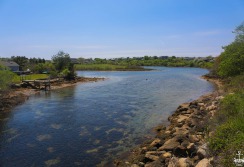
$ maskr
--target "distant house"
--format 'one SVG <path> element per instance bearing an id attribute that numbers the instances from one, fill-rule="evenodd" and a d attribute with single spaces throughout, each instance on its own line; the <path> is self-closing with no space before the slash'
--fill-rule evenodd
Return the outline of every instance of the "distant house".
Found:
<path id="1" fill-rule="evenodd" d="M 19 71 L 19 65 L 16 63 L 12 61 L 0 61 L 0 64 L 6 67 L 7 67 L 12 71 Z"/>

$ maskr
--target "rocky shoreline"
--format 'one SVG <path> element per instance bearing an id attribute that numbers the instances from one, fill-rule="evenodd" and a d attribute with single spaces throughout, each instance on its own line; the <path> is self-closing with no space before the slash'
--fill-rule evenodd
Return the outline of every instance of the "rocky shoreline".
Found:
<path id="1" fill-rule="evenodd" d="M 28 88 L 24 88 L 21 87 L 17 88 L 12 88 L 11 90 L 4 92 L 0 93 L 0 114 L 3 113 L 9 112 L 14 107 L 25 102 L 29 97 L 29 96 L 40 93 L 40 90 L 33 89 L 26 87 Z M 106 79 L 104 78 L 91 78 L 79 77 L 75 79 L 77 80 L 69 81 L 65 81 L 51 85 L 51 90 L 55 90 L 67 87 L 77 85 L 75 84 L 90 82 L 95 82 L 100 81 Z"/>
<path id="2" fill-rule="evenodd" d="M 214 92 L 204 95 L 197 99 L 191 102 L 181 104 L 176 110 L 173 115 L 168 118 L 170 124 L 167 126 L 161 125 L 155 128 L 156 134 L 155 138 L 146 142 L 140 146 L 132 150 L 128 157 L 122 160 L 115 160 L 114 162 L 115 166 L 122 167 L 192 167 L 213 167 L 214 158 L 210 156 L 208 149 L 206 138 L 212 134 L 207 128 L 208 123 L 214 116 L 219 106 L 220 100 L 224 98 L 221 92 L 221 82 L 216 79 L 206 77 L 203 78 L 215 84 L 217 88 Z"/>

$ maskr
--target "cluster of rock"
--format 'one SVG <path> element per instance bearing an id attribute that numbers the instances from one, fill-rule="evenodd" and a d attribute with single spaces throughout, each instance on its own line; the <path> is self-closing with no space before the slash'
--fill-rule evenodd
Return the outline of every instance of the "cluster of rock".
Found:
<path id="1" fill-rule="evenodd" d="M 28 97 L 24 94 L 17 92 L 5 92 L 1 94 L 0 95 L 0 113 L 6 112 L 11 110 L 14 107 L 24 102 Z"/>
<path id="2" fill-rule="evenodd" d="M 168 118 L 170 122 L 169 126 L 159 126 L 155 128 L 157 134 L 155 138 L 132 151 L 132 152 L 126 161 L 119 160 L 115 161 L 115 165 L 120 167 L 124 166 L 137 167 L 160 167 L 164 166 L 169 167 L 211 167 L 213 159 L 208 153 L 208 149 L 206 141 L 206 137 L 211 134 L 206 129 L 209 122 L 213 117 L 218 107 L 220 99 L 222 99 L 222 96 L 218 96 L 217 92 L 216 92 L 203 96 L 196 100 L 189 103 L 184 103 L 179 106 L 173 115 Z"/>

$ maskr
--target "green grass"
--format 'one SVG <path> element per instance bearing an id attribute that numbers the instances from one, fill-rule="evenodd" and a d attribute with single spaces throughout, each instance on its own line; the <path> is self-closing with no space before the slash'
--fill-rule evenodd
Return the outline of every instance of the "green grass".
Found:
<path id="1" fill-rule="evenodd" d="M 144 69 L 143 67 L 133 66 L 124 66 L 120 65 L 104 64 L 78 64 L 80 65 L 75 65 L 75 70 L 82 70 L 80 71 L 84 70 L 99 71 L 143 71 Z"/>
<path id="2" fill-rule="evenodd" d="M 225 84 L 226 91 L 231 94 L 226 95 L 224 99 L 221 101 L 220 108 L 215 119 L 213 123 L 212 129 L 216 129 L 214 135 L 208 139 L 209 141 L 209 145 L 213 155 L 218 155 L 220 160 L 220 164 L 223 166 L 235 166 L 233 163 L 233 159 L 236 158 L 237 151 L 244 151 L 244 99 L 243 74 L 242 76 L 238 76 L 228 79 L 228 83 Z"/>
<path id="3" fill-rule="evenodd" d="M 22 78 L 24 80 L 31 80 L 44 79 L 50 77 L 46 74 L 31 74 L 29 75 L 21 76 L 15 75 L 12 81 L 13 83 L 17 83 L 21 82 Z"/>

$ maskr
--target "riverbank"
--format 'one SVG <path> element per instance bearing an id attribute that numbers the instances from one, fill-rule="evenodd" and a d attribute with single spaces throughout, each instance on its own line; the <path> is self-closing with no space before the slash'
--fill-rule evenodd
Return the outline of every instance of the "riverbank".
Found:
<path id="1" fill-rule="evenodd" d="M 209 122 L 214 116 L 219 107 L 220 101 L 223 98 L 222 93 L 222 84 L 220 80 L 204 76 L 203 78 L 216 85 L 216 90 L 213 92 L 202 96 L 196 100 L 189 103 L 184 103 L 179 106 L 176 110 L 173 115 L 168 118 L 170 123 L 168 126 L 160 125 L 155 127 L 156 137 L 145 142 L 145 143 L 136 148 L 132 150 L 126 158 L 121 160 L 115 160 L 114 162 L 115 166 L 122 167 L 128 166 L 139 167 L 143 166 L 148 167 L 158 167 L 164 166 L 173 167 L 180 166 L 178 167 L 195 166 L 199 167 L 202 166 L 212 166 L 211 164 L 214 160 L 214 158 L 210 156 L 208 147 L 206 143 L 206 138 L 213 134 L 207 129 L 206 129 Z"/>
<path id="2" fill-rule="evenodd" d="M 0 113 L 3 113 L 8 112 L 14 107 L 25 102 L 29 97 L 29 96 L 40 93 L 41 90 L 34 89 L 28 88 L 13 88 L 1 94 L 0 95 Z M 91 82 L 95 82 L 100 81 L 106 79 L 104 78 L 91 78 L 79 77 L 75 79 L 77 80 L 58 82 L 60 83 L 55 83 L 51 85 L 51 90 L 55 90 L 60 89 L 82 83 Z"/>

